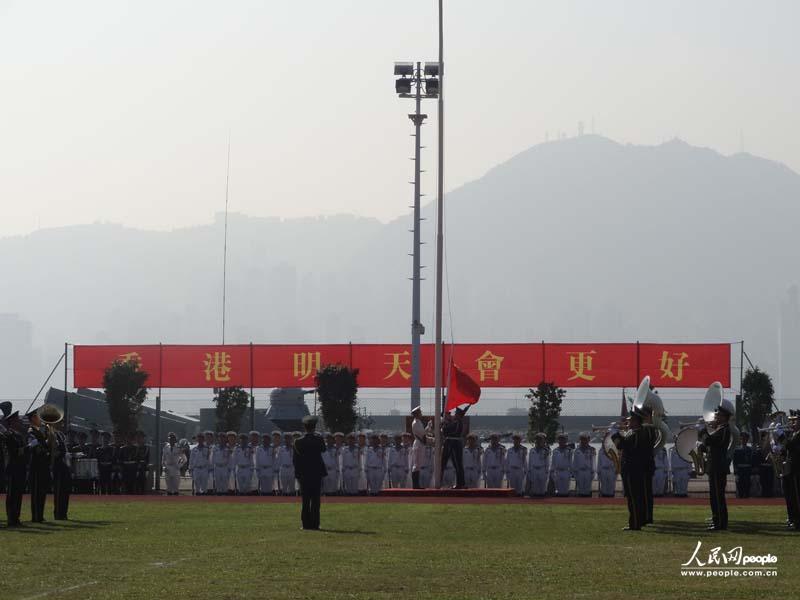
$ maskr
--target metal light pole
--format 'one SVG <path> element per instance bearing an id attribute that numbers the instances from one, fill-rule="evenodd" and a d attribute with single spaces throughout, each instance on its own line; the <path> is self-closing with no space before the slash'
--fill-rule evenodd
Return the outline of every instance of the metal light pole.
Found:
<path id="1" fill-rule="evenodd" d="M 425 64 L 424 80 L 422 62 L 417 62 L 415 66 L 413 63 L 395 63 L 395 75 L 402 77 L 395 82 L 395 90 L 401 98 L 415 98 L 415 112 L 408 115 L 415 127 L 414 181 L 413 228 L 413 250 L 411 255 L 413 259 L 412 279 L 411 368 L 411 389 L 410 404 L 412 409 L 420 405 L 421 371 L 421 336 L 426 332 L 421 322 L 421 235 L 420 231 L 421 221 L 421 194 L 420 190 L 421 158 L 421 127 L 427 115 L 421 113 L 421 100 L 438 96 L 438 64 Z M 411 94 L 412 87 L 416 88 Z"/>
<path id="2" fill-rule="evenodd" d="M 441 459 L 442 442 L 440 428 L 440 424 L 442 409 L 442 392 L 441 388 L 443 371 L 442 340 L 442 297 L 443 265 L 443 197 L 444 189 L 443 180 L 444 158 L 444 114 L 443 91 L 444 66 L 443 55 L 443 0 L 439 0 L 438 4 L 439 12 L 438 16 L 439 34 L 438 78 L 439 88 L 437 112 L 438 138 L 437 199 L 436 269 L 435 304 L 435 339 L 434 378 L 435 409 L 434 422 L 435 436 L 434 469 L 433 480 L 435 489 L 440 486 Z"/>

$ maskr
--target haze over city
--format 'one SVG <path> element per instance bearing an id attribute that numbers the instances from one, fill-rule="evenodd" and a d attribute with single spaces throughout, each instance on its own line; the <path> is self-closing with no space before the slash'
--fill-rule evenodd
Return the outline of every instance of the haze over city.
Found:
<path id="1" fill-rule="evenodd" d="M 242 2 L 86 3 L 79 8 L 55 2 L 6 2 L 0 5 L 0 110 L 4 115 L 0 148 L 0 333 L 7 341 L 0 365 L 3 398 L 33 398 L 65 343 L 219 343 L 227 143 L 230 138 L 229 309 L 231 342 L 407 342 L 410 317 L 410 217 L 413 143 L 409 101 L 396 98 L 391 68 L 394 61 L 436 59 L 434 2 L 393 4 L 355 1 L 307 4 Z M 457 341 L 745 341 L 748 355 L 776 378 L 779 397 L 800 406 L 794 366 L 800 358 L 800 320 L 797 302 L 800 175 L 796 25 L 800 9 L 795 2 L 673 2 L 669 3 L 505 2 L 500 6 L 466 0 L 450 7 L 448 19 L 446 153 L 448 297 L 445 331 Z M 436 103 L 428 100 L 423 154 L 425 209 L 423 262 L 433 274 Z M 405 391 L 364 393 L 371 409 L 406 408 Z M 490 391 L 498 413 L 523 402 L 520 390 Z M 423 282 L 423 319 L 432 337 L 433 278 Z M 606 412 L 618 404 L 619 391 L 608 391 L 601 406 L 570 405 L 572 412 Z M 195 411 L 197 394 L 186 391 L 173 396 L 175 410 Z M 696 393 L 675 392 L 685 411 L 694 406 Z M 585 392 L 572 395 L 587 404 L 593 397 Z"/>

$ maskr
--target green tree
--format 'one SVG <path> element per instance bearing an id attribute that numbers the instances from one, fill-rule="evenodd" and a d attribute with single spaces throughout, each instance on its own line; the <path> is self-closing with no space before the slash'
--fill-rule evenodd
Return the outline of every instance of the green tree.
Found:
<path id="1" fill-rule="evenodd" d="M 751 434 L 751 440 L 759 440 L 757 428 L 762 426 L 765 420 L 773 411 L 774 399 L 774 387 L 770 375 L 756 367 L 747 370 L 742 382 L 742 393 L 737 403 L 736 418 L 737 426 L 742 430 L 749 430 Z"/>
<path id="2" fill-rule="evenodd" d="M 315 381 L 317 388 L 321 414 L 326 427 L 330 432 L 340 431 L 346 434 L 353 431 L 358 420 L 358 414 L 356 409 L 358 385 L 358 369 L 353 369 L 341 364 L 323 365 L 315 375 Z"/>
<path id="3" fill-rule="evenodd" d="M 529 418 L 528 441 L 533 442 L 536 433 L 543 432 L 547 435 L 548 443 L 554 443 L 559 425 L 558 419 L 560 415 L 563 399 L 567 391 L 558 387 L 553 383 L 541 381 L 536 389 L 530 389 L 526 397 L 531 403 L 528 413 Z"/>
<path id="4" fill-rule="evenodd" d="M 248 407 L 250 402 L 250 398 L 249 393 L 240 387 L 228 387 L 226 388 L 214 388 L 214 402 L 216 406 L 217 428 L 218 431 L 231 431 L 238 432 L 240 427 L 242 418 Z"/>
<path id="5" fill-rule="evenodd" d="M 105 397 L 109 412 L 109 416 L 115 429 L 125 436 L 135 432 L 138 428 L 138 418 L 141 411 L 141 406 L 147 396 L 148 391 L 146 387 L 148 373 L 142 370 L 138 360 L 134 359 L 127 360 L 115 360 L 104 372 L 103 381 L 105 392 Z"/>

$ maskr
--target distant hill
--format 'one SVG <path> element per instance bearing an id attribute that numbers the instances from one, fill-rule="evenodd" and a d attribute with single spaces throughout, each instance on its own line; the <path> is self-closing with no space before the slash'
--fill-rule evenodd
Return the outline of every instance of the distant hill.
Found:
<path id="1" fill-rule="evenodd" d="M 480 340 L 746 340 L 750 356 L 776 375 L 778 306 L 787 287 L 800 281 L 797 225 L 800 221 L 800 176 L 783 165 L 746 154 L 726 156 L 676 140 L 655 147 L 623 145 L 602 137 L 590 135 L 536 145 L 449 194 L 446 200 L 447 269 L 454 336 L 459 341 Z M 140 231 L 106 223 L 45 230 L 26 236 L 0 239 L 1 312 L 18 313 L 33 324 L 37 344 L 56 355 L 62 342 L 217 342 L 220 338 L 222 259 L 222 219 L 210 225 L 165 232 Z M 350 216 L 286 220 L 231 215 L 229 223 L 228 296 L 228 342 L 273 342 L 406 341 L 410 322 L 410 216 L 387 223 Z M 424 323 L 432 340 L 434 215 L 432 203 L 424 208 Z"/>

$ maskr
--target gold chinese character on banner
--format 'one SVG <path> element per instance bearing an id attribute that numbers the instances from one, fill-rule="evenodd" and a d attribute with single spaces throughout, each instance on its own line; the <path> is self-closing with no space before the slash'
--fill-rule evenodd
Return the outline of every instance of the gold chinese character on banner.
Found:
<path id="1" fill-rule="evenodd" d="M 568 354 L 570 359 L 569 364 L 569 370 L 574 375 L 567 380 L 572 381 L 577 379 L 581 379 L 587 381 L 595 380 L 595 376 L 588 373 L 593 370 L 593 356 L 597 352 L 592 350 L 588 352 L 569 352 Z"/>
<path id="2" fill-rule="evenodd" d="M 385 380 L 389 379 L 398 373 L 406 380 L 410 379 L 410 374 L 402 367 L 410 365 L 409 351 L 405 351 L 398 353 L 385 353 L 386 356 L 391 358 L 390 362 L 385 362 L 386 365 L 391 365 L 391 369 L 388 375 L 383 379 Z M 405 357 L 405 360 L 401 360 L 401 357 Z"/>
<path id="3" fill-rule="evenodd" d="M 137 352 L 130 352 L 119 355 L 117 360 L 124 362 L 136 362 L 140 367 L 142 363 L 141 359 L 141 355 Z"/>
<path id="4" fill-rule="evenodd" d="M 676 381 L 683 381 L 683 368 L 691 365 L 687 362 L 689 355 L 685 352 L 671 354 L 665 350 L 662 354 L 660 363 L 661 377 L 665 379 L 672 379 Z"/>
<path id="5" fill-rule="evenodd" d="M 304 380 L 315 374 L 320 368 L 320 352 L 302 352 L 293 354 L 293 375 L 300 380 Z"/>
<path id="6" fill-rule="evenodd" d="M 504 359 L 504 357 L 493 354 L 490 350 L 487 350 L 476 360 L 480 376 L 480 381 L 484 381 L 488 380 L 499 381 L 501 365 Z"/>
<path id="7" fill-rule="evenodd" d="M 225 382 L 230 381 L 231 363 L 231 356 L 226 352 L 205 353 L 204 365 L 204 369 L 206 381 Z"/>

